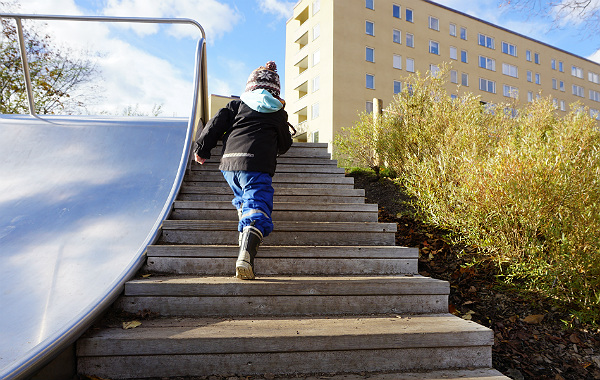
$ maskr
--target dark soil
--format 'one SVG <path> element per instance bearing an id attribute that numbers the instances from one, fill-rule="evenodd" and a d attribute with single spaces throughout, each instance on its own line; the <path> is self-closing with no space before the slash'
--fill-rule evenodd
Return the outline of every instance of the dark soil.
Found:
<path id="1" fill-rule="evenodd" d="M 413 212 L 406 203 L 408 199 L 397 184 L 388 179 L 362 173 L 351 173 L 355 180 L 355 187 L 365 189 L 367 203 L 378 203 L 380 222 L 393 222 L 397 223 L 396 245 L 420 248 L 419 271 L 422 275 L 448 281 L 451 286 L 449 311 L 453 314 L 489 327 L 494 330 L 493 367 L 512 379 L 543 380 L 585 380 L 600 379 L 600 330 L 582 327 L 567 328 L 564 321 L 572 321 L 568 308 L 554 305 L 548 300 L 516 289 L 501 283 L 497 279 L 498 269 L 493 263 L 482 261 L 476 249 L 451 244 L 446 231 L 428 226 L 412 216 Z"/>

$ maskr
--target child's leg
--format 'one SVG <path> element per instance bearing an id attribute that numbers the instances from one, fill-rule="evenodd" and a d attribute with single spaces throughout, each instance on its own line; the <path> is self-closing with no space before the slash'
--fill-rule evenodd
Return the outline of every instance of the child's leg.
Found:
<path id="1" fill-rule="evenodd" d="M 238 210 L 238 215 L 241 211 L 243 202 L 243 190 L 242 186 L 239 182 L 238 177 L 234 171 L 221 171 L 225 179 L 233 192 L 234 196 L 232 203 L 234 207 Z"/>
<path id="2" fill-rule="evenodd" d="M 240 232 L 247 226 L 253 225 L 261 231 L 264 238 L 271 233 L 273 229 L 273 223 L 271 217 L 273 206 L 273 200 L 274 190 L 272 186 L 272 178 L 268 173 L 240 171 L 238 176 L 240 185 L 243 190 L 242 201 L 242 216 L 240 220 L 238 228 Z"/>

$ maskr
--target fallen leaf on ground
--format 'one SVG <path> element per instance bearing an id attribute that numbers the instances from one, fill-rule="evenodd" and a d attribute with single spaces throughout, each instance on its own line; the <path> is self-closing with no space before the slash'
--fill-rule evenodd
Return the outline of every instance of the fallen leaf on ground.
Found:
<path id="1" fill-rule="evenodd" d="M 574 333 L 570 335 L 569 340 L 573 343 L 577 344 L 581 343 L 581 341 L 576 333 Z"/>
<path id="2" fill-rule="evenodd" d="M 530 324 L 537 324 L 541 323 L 544 318 L 545 315 L 540 314 L 536 314 L 534 315 L 530 315 L 524 318 L 523 321 Z"/>
<path id="3" fill-rule="evenodd" d="M 130 329 L 135 328 L 141 325 L 142 323 L 138 321 L 129 321 L 127 322 L 123 322 L 122 327 L 124 329 Z"/>

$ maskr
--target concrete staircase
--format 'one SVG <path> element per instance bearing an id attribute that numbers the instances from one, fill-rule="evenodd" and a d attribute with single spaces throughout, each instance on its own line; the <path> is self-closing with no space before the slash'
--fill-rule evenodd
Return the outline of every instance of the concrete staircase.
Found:
<path id="1" fill-rule="evenodd" d="M 125 330 L 118 326 L 88 332 L 77 343 L 78 371 L 82 374 L 111 379 L 210 376 L 254 376 L 258 379 L 326 373 L 348 374 L 328 378 L 337 379 L 464 379 L 493 380 L 508 379 L 490 368 L 493 333 L 487 328 L 448 314 L 449 283 L 417 275 L 418 249 L 394 246 L 396 225 L 377 222 L 377 205 L 364 204 L 364 191 L 353 187 L 353 183 L 327 154 L 327 144 L 297 143 L 279 162 L 275 177 L 274 232 L 266 238 L 256 261 L 257 281 L 244 281 L 233 278 L 237 246 L 237 215 L 230 203 L 231 193 L 218 170 L 218 155 L 202 166 L 193 163 L 169 220 L 164 222 L 160 244 L 148 248 L 147 269 L 154 275 L 129 281 L 116 305 L 126 312 L 148 314 L 161 317 L 142 320 L 141 327 Z"/>

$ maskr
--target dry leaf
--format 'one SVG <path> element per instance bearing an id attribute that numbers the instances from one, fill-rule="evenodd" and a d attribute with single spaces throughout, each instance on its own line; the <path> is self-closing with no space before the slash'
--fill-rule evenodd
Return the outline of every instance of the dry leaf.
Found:
<path id="1" fill-rule="evenodd" d="M 142 278 L 148 278 L 153 274 L 144 274 L 143 276 L 142 274 Z"/>
<path id="2" fill-rule="evenodd" d="M 471 310 L 470 310 L 462 316 L 463 319 L 468 320 L 472 320 L 472 315 L 476 313 L 475 312 Z"/>
<path id="3" fill-rule="evenodd" d="M 458 314 L 458 312 L 456 308 L 453 304 L 448 304 L 449 309 L 449 313 L 456 315 Z"/>
<path id="4" fill-rule="evenodd" d="M 130 321 L 128 322 L 123 322 L 122 327 L 124 329 L 130 329 L 135 328 L 141 325 L 142 323 L 138 321 Z"/>
<path id="5" fill-rule="evenodd" d="M 545 315 L 537 314 L 539 315 L 530 315 L 524 318 L 523 321 L 530 324 L 537 324 L 541 323 L 544 318 Z"/>
<path id="6" fill-rule="evenodd" d="M 570 335 L 569 340 L 573 343 L 577 344 L 581 343 L 581 341 L 576 333 L 574 333 Z"/>

